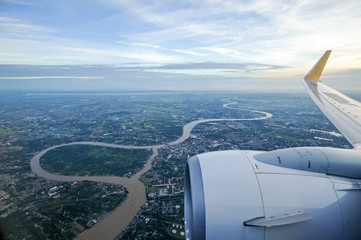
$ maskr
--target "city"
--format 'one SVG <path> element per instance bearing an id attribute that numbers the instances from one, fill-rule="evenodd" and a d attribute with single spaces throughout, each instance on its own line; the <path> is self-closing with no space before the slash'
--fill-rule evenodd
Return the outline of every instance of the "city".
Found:
<path id="1" fill-rule="evenodd" d="M 146 187 L 146 201 L 128 226 L 116 236 L 116 239 L 184 239 L 183 204 L 183 187 L 185 162 L 191 156 L 208 151 L 243 149 L 267 151 L 282 148 L 305 146 L 325 146 L 347 148 L 351 146 L 305 94 L 218 93 L 171 92 L 101 93 L 94 92 L 86 93 L 2 92 L 0 106 L 0 155 L 0 218 L 5 237 L 11 239 L 72 239 L 104 219 L 126 200 L 128 193 L 127 186 L 86 181 L 59 182 L 42 178 L 33 173 L 30 168 L 30 160 L 42 150 L 57 145 L 83 141 L 135 146 L 162 145 L 152 163 L 151 169 L 143 174 L 140 179 Z M 142 168 L 151 154 L 150 150 L 114 149 L 108 147 L 72 145 L 55 149 L 46 153 L 41 159 L 41 165 L 45 170 L 57 174 L 87 176 L 117 176 L 129 178 Z M 193 121 L 205 119 L 249 119 L 262 117 L 263 114 L 252 110 L 268 112 L 274 116 L 263 120 L 223 121 L 201 123 L 193 129 L 189 138 L 178 144 L 170 144 L 182 135 L 183 126 Z M 232 107 L 226 109 L 225 104 Z"/>

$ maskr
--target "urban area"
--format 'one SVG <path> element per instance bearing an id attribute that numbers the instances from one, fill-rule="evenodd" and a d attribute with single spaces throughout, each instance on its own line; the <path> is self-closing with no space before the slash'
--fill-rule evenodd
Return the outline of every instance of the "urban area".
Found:
<path id="1" fill-rule="evenodd" d="M 85 141 L 134 146 L 151 146 L 164 144 L 153 161 L 151 169 L 143 174 L 140 179 L 145 185 L 146 201 L 128 226 L 116 236 L 116 239 L 185 239 L 184 220 L 184 172 L 187 159 L 194 155 L 211 151 L 239 149 L 268 151 L 282 148 L 306 146 L 323 146 L 352 148 L 346 140 L 326 118 L 305 93 L 292 94 L 184 92 L 144 92 L 122 93 L 74 92 L 70 93 L 48 92 L 1 92 L 0 97 L 0 218 L 1 228 L 5 239 L 72 239 L 104 219 L 126 200 L 128 193 L 127 186 L 89 181 L 56 181 L 39 177 L 31 171 L 30 160 L 40 151 L 57 145 Z M 116 149 L 103 146 L 71 145 L 54 149 L 46 153 L 40 160 L 41 167 L 48 172 L 63 175 L 88 176 L 116 176 L 129 178 L 142 169 L 152 153 L 150 149 Z M 246 119 L 260 117 L 265 114 L 249 110 L 263 111 L 272 114 L 271 118 L 261 120 L 223 121 L 203 123 L 196 126 L 188 139 L 178 144 L 169 145 L 183 134 L 183 126 L 192 121 L 203 119 Z"/>

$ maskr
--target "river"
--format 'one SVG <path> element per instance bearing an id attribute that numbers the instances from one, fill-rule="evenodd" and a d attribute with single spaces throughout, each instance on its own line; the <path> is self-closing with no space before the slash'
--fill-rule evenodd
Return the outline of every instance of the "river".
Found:
<path id="1" fill-rule="evenodd" d="M 146 201 L 145 185 L 138 179 L 151 168 L 153 159 L 158 155 L 158 150 L 167 145 L 165 144 L 148 146 L 133 146 L 121 145 L 97 142 L 90 142 L 84 141 L 82 142 L 75 142 L 53 146 L 41 151 L 32 158 L 30 162 L 31 169 L 37 176 L 48 179 L 59 181 L 85 181 L 83 180 L 97 182 L 117 184 L 125 186 L 128 191 L 127 199 L 110 214 L 96 224 L 91 228 L 78 235 L 77 239 L 84 240 L 113 239 L 128 225 Z M 144 167 L 130 178 L 111 176 L 67 176 L 55 174 L 43 170 L 40 166 L 40 159 L 46 152 L 59 147 L 68 146 L 71 145 L 87 145 L 109 147 L 113 148 L 134 149 L 150 149 L 154 152 L 147 161 Z M 228 106 L 238 102 L 232 102 L 223 105 L 223 107 L 233 109 L 263 114 L 265 116 L 254 118 L 220 119 L 202 119 L 190 122 L 183 127 L 183 135 L 174 141 L 167 144 L 170 145 L 175 145 L 183 142 L 190 137 L 192 129 L 199 124 L 208 122 L 225 121 L 241 121 L 262 120 L 272 117 L 272 114 L 266 112 L 236 108 Z"/>

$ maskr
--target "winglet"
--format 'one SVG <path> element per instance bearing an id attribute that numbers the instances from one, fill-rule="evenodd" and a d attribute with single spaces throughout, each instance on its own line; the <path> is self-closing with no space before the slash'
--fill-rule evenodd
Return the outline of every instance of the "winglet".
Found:
<path id="1" fill-rule="evenodd" d="M 327 50 L 315 65 L 305 77 L 304 79 L 307 80 L 312 80 L 319 81 L 319 79 L 321 75 L 327 61 L 331 52 L 331 50 Z"/>

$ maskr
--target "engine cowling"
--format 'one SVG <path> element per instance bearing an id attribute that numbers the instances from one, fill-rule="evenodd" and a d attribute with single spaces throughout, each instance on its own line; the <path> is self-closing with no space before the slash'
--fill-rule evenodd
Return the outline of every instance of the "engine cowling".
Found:
<path id="1" fill-rule="evenodd" d="M 277 166 L 278 156 L 271 152 L 241 151 L 222 151 L 200 154 L 189 159 L 186 168 L 185 191 L 185 217 L 186 239 L 327 239 L 360 239 L 361 188 L 356 183 L 360 180 L 329 176 L 324 172 L 310 171 Z M 275 164 L 266 164 L 267 152 Z M 306 159 L 306 168 L 308 168 L 308 160 Z M 359 212 L 354 213 L 351 208 Z M 262 161 L 257 161 L 257 156 Z M 282 161 L 288 161 L 284 157 Z M 296 166 L 300 166 L 297 161 Z"/>

